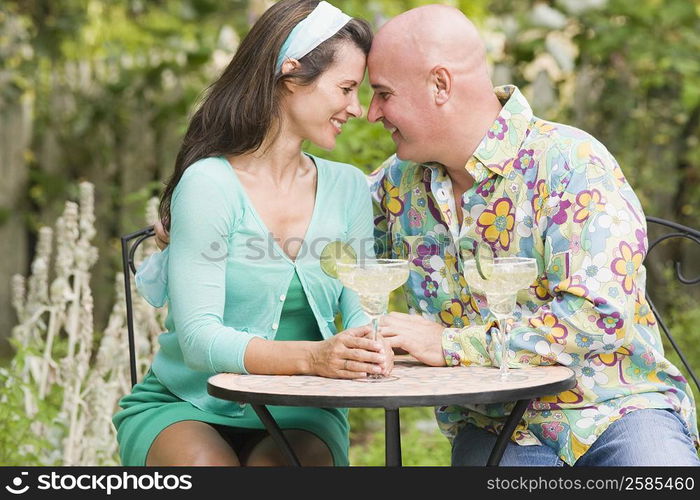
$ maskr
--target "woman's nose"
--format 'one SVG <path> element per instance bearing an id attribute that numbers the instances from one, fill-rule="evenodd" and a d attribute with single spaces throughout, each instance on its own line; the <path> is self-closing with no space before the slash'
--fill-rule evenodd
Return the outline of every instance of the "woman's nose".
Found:
<path id="1" fill-rule="evenodd" d="M 362 108 L 360 104 L 359 99 L 356 94 L 355 94 L 350 104 L 347 109 L 348 113 L 355 117 L 360 117 L 362 114 Z"/>

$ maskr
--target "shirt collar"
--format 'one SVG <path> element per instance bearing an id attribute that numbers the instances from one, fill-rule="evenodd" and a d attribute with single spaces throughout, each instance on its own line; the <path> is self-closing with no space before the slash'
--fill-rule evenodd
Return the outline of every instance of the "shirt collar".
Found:
<path id="1" fill-rule="evenodd" d="M 474 158 L 489 170 L 504 177 L 508 175 L 513 168 L 514 161 L 528 132 L 533 115 L 530 105 L 517 87 L 512 84 L 494 88 L 494 92 L 503 105 L 501 111 L 482 140 L 465 167 L 477 181 L 483 180 L 484 172 L 479 172 L 478 165 Z"/>

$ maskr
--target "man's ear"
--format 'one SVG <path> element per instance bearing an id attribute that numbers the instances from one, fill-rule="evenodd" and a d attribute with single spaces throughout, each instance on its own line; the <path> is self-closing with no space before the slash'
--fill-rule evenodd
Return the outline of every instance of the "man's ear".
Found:
<path id="1" fill-rule="evenodd" d="M 299 69 L 301 65 L 299 61 L 291 58 L 287 58 L 283 63 L 281 69 L 281 73 L 284 75 L 288 74 L 293 73 Z M 294 92 L 295 87 L 296 87 L 293 83 L 289 81 L 285 81 L 285 86 L 290 92 Z"/>
<path id="2" fill-rule="evenodd" d="M 441 105 L 445 104 L 449 100 L 451 92 L 452 77 L 448 69 L 442 66 L 436 66 L 431 72 L 431 82 L 435 96 L 435 100 L 436 104 Z"/>

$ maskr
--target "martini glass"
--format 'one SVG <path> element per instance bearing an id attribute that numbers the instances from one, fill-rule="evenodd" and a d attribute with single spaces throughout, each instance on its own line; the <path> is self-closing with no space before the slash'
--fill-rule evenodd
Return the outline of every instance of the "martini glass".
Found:
<path id="1" fill-rule="evenodd" d="M 379 320 L 386 312 L 391 292 L 405 283 L 409 275 L 408 261 L 397 259 L 373 259 L 354 262 L 346 262 L 338 261 L 337 266 L 337 272 L 338 278 L 344 286 L 354 291 L 358 294 L 362 309 L 371 319 L 373 328 L 372 339 L 377 341 Z M 373 382 L 394 380 L 398 377 L 375 374 L 368 374 L 366 379 L 353 379 L 361 381 Z"/>
<path id="2" fill-rule="evenodd" d="M 504 381 L 509 379 L 508 355 L 509 331 L 509 320 L 513 319 L 516 306 L 516 299 L 519 291 L 530 287 L 537 277 L 537 262 L 534 258 L 512 257 L 499 257 L 488 260 L 482 259 L 480 263 L 477 259 L 467 260 L 463 267 L 465 278 L 470 289 L 482 293 L 486 298 L 490 312 L 495 317 L 498 324 L 498 333 L 501 356 L 499 379 Z"/>

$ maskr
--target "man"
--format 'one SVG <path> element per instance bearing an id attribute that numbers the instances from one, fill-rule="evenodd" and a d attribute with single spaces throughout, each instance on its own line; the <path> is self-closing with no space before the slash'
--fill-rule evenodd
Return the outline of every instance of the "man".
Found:
<path id="1" fill-rule="evenodd" d="M 573 390 L 533 401 L 505 452 L 501 465 L 700 465 L 695 449 L 698 439 L 694 401 L 689 386 L 678 370 L 665 359 L 658 329 L 644 296 L 645 270 L 642 264 L 647 244 L 644 217 L 640 204 L 612 155 L 599 142 L 581 130 L 535 118 L 524 96 L 513 85 L 494 89 L 488 74 L 484 47 L 474 26 L 457 8 L 431 4 L 411 10 L 389 21 L 376 35 L 368 61 L 370 84 L 375 88 L 367 119 L 382 122 L 392 135 L 398 151 L 368 178 L 377 204 L 376 229 L 378 256 L 408 257 L 412 271 L 405 289 L 410 314 L 391 313 L 382 319 L 381 332 L 392 344 L 430 365 L 496 365 L 501 362 L 491 338 L 492 325 L 484 298 L 472 293 L 461 272 L 460 247 L 473 248 L 477 242 L 486 242 L 497 256 L 535 257 L 540 275 L 518 307 L 534 314 L 527 322 L 515 323 L 510 344 L 517 365 L 567 365 L 576 371 L 578 383 Z M 453 443 L 453 465 L 484 465 L 512 404 L 437 407 L 438 425 Z"/>
<path id="2" fill-rule="evenodd" d="M 472 293 L 461 272 L 460 247 L 473 248 L 479 242 L 487 242 L 495 255 L 533 257 L 538 261 L 540 275 L 518 307 L 535 315 L 514 325 L 509 346 L 518 365 L 566 365 L 576 371 L 578 384 L 573 390 L 532 402 L 503 457 L 503 465 L 700 465 L 694 446 L 699 444 L 691 389 L 676 368 L 665 359 L 657 325 L 645 299 L 645 270 L 642 264 L 647 245 L 645 221 L 640 204 L 612 155 L 595 139 L 581 130 L 536 118 L 522 94 L 513 85 L 493 89 L 487 70 L 484 47 L 475 28 L 459 10 L 439 4 L 409 10 L 386 23 L 376 35 L 367 65 L 374 94 L 367 117 L 372 122 L 381 121 L 391 133 L 398 152 L 369 178 L 377 205 L 376 232 L 379 255 L 409 258 L 411 270 L 406 292 L 410 315 L 392 312 L 381 321 L 381 332 L 392 344 L 430 365 L 494 365 L 500 363 L 490 331 L 492 325 L 484 298 Z M 437 408 L 438 425 L 453 442 L 452 458 L 455 465 L 483 465 L 513 404 Z"/>

